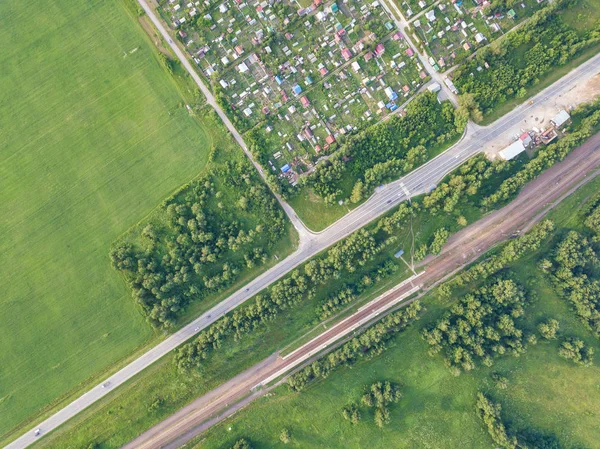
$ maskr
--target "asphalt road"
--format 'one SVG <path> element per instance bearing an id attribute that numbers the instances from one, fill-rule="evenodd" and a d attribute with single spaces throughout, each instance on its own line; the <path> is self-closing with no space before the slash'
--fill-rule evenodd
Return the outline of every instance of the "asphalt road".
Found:
<path id="1" fill-rule="evenodd" d="M 449 173 L 468 159 L 482 150 L 485 144 L 501 135 L 506 129 L 527 117 L 530 109 L 537 104 L 548 102 L 600 72 L 600 53 L 575 69 L 533 98 L 534 105 L 524 104 L 516 108 L 494 123 L 486 127 L 469 124 L 462 140 L 451 148 L 399 180 L 382 187 L 367 201 L 320 233 L 309 232 L 286 202 L 281 203 L 300 235 L 300 244 L 295 252 L 208 311 L 78 398 L 28 431 L 8 445 L 8 449 L 26 448 L 42 436 L 53 430 L 121 385 L 187 340 L 313 256 L 367 224 L 408 198 L 421 194 L 429 190 Z M 158 29 L 181 60 L 226 125 L 242 148 L 248 153 L 244 142 L 227 117 L 214 102 L 214 97 L 202 83 L 200 78 L 144 0 L 138 0 Z M 262 168 L 255 163 L 258 171 L 262 174 Z M 35 435 L 35 429 L 40 429 L 39 435 Z"/>
<path id="2" fill-rule="evenodd" d="M 543 217 L 553 205 L 557 204 L 581 185 L 598 175 L 600 163 L 600 132 L 569 154 L 564 161 L 553 166 L 539 177 L 525 186 L 516 199 L 503 208 L 488 215 L 453 235 L 438 256 L 429 256 L 425 262 L 426 269 L 376 298 L 339 323 L 333 325 L 310 341 L 283 358 L 274 354 L 181 409 L 128 444 L 122 449 L 176 449 L 221 420 L 263 394 L 268 390 L 257 390 L 256 386 L 264 386 L 289 373 L 317 354 L 335 347 L 336 343 L 355 330 L 377 319 L 424 286 L 429 289 L 458 269 L 474 261 L 483 253 L 515 232 L 525 230 Z"/>

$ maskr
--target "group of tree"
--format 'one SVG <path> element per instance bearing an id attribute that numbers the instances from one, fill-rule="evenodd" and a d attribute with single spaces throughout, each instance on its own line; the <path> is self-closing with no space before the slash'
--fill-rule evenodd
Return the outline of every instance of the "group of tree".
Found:
<path id="1" fill-rule="evenodd" d="M 324 357 L 308 365 L 288 378 L 287 382 L 292 390 L 301 391 L 313 380 L 325 378 L 335 369 L 344 365 L 351 365 L 361 358 L 370 357 L 381 353 L 385 348 L 385 343 L 391 339 L 420 317 L 421 305 L 417 300 L 401 310 L 388 314 L 381 320 Z"/>
<path id="2" fill-rule="evenodd" d="M 508 354 L 518 356 L 524 352 L 527 342 L 525 332 L 519 326 L 518 319 L 523 316 L 526 297 L 524 290 L 511 280 L 499 279 L 479 288 L 475 292 L 464 295 L 432 326 L 423 330 L 422 335 L 430 346 L 430 354 L 436 354 L 443 351 L 445 363 L 455 375 L 474 369 L 479 361 L 488 367 L 493 364 L 493 358 L 499 355 Z"/>
<path id="3" fill-rule="evenodd" d="M 493 402 L 480 391 L 477 395 L 476 407 L 478 415 L 483 422 L 490 436 L 496 445 L 506 449 L 515 449 L 518 447 L 517 438 L 508 434 L 505 426 L 502 420 L 501 413 L 501 405 Z"/>
<path id="4" fill-rule="evenodd" d="M 577 364 L 587 367 L 593 365 L 594 348 L 588 345 L 586 345 L 584 341 L 578 338 L 566 338 L 561 344 L 559 350 L 559 355 L 567 360 L 571 360 Z"/>
<path id="5" fill-rule="evenodd" d="M 553 435 L 548 434 L 532 428 L 527 428 L 517 431 L 508 429 L 502 418 L 501 412 L 502 408 L 500 404 L 494 402 L 487 396 L 480 392 L 477 395 L 476 408 L 477 414 L 483 422 L 488 433 L 496 446 L 503 449 L 561 449 L 561 445 L 558 439 Z"/>
<path id="6" fill-rule="evenodd" d="M 323 320 L 331 316 L 346 305 L 355 301 L 357 297 L 367 289 L 376 283 L 390 276 L 398 270 L 398 265 L 391 260 L 388 259 L 370 271 L 365 274 L 355 283 L 346 283 L 334 292 L 328 295 L 325 300 L 317 306 L 317 316 L 319 320 Z"/>
<path id="7" fill-rule="evenodd" d="M 435 255 L 440 253 L 444 245 L 450 236 L 450 232 L 445 228 L 443 227 L 436 230 L 431 238 L 429 243 L 425 243 L 420 246 L 415 253 L 414 259 L 418 261 L 423 259 L 427 254 L 433 254 Z"/>
<path id="8" fill-rule="evenodd" d="M 598 193 L 590 199 L 588 208 L 585 212 L 584 226 L 590 230 L 593 235 L 592 239 L 594 243 L 600 242 L 600 193 Z"/>
<path id="9" fill-rule="evenodd" d="M 342 409 L 342 416 L 347 420 L 353 425 L 358 424 L 362 416 L 358 407 L 355 403 L 351 403 Z"/>
<path id="10" fill-rule="evenodd" d="M 541 173 L 556 163 L 561 161 L 574 149 L 582 144 L 597 131 L 595 130 L 600 121 L 600 101 L 596 101 L 591 109 L 589 106 L 581 108 L 579 113 L 573 112 L 573 118 L 581 119 L 580 123 L 573 126 L 571 132 L 562 137 L 556 142 L 537 150 L 533 159 L 528 162 L 516 173 L 502 182 L 498 189 L 493 193 L 482 200 L 481 204 L 485 207 L 490 207 L 509 199 L 515 194 L 527 183 L 534 179 Z"/>
<path id="11" fill-rule="evenodd" d="M 467 199 L 476 195 L 484 182 L 490 178 L 506 169 L 509 164 L 505 161 L 492 162 L 484 155 L 478 155 L 463 164 L 449 177 L 447 181 L 440 183 L 437 187 L 424 197 L 422 202 L 423 208 L 434 215 L 440 212 L 450 213 L 454 211 L 457 206 L 462 199 Z M 477 206 L 480 204 L 472 204 Z"/>
<path id="12" fill-rule="evenodd" d="M 363 395 L 361 398 L 361 403 L 365 406 L 375 409 L 374 414 L 374 422 L 377 427 L 381 428 L 390 423 L 390 417 L 389 404 L 397 403 L 402 396 L 402 394 L 398 385 L 386 381 L 384 382 L 377 382 L 371 385 Z"/>
<path id="13" fill-rule="evenodd" d="M 475 57 L 465 62 L 453 73 L 454 81 L 459 91 L 472 97 L 474 104 L 471 109 L 472 112 L 480 111 L 484 116 L 511 98 L 521 98 L 527 96 L 527 88 L 537 84 L 555 68 L 565 65 L 591 46 L 600 41 L 600 24 L 596 24 L 590 29 L 575 29 L 562 18 L 564 11 L 577 4 L 579 0 L 556 0 L 538 11 L 522 26 L 509 33 L 503 38 L 480 50 Z M 483 70 L 477 68 L 490 67 Z"/>
<path id="14" fill-rule="evenodd" d="M 373 416 L 375 425 L 380 428 L 390 423 L 390 416 L 389 405 L 398 402 L 402 396 L 399 385 L 387 381 L 383 382 L 379 381 L 366 388 L 366 391 L 361 398 L 362 405 L 369 408 L 374 409 Z M 360 421 L 362 415 L 359 408 L 354 402 L 342 408 L 342 414 L 344 418 L 354 425 Z"/>
<path id="15" fill-rule="evenodd" d="M 550 270 L 552 274 L 553 283 L 558 294 L 570 302 L 579 318 L 596 336 L 600 336 L 600 282 L 594 278 L 594 272 L 599 263 L 598 257 L 588 238 L 574 230 L 567 233 L 565 237 L 556 245 L 550 265 Z"/>
<path id="16" fill-rule="evenodd" d="M 555 339 L 559 329 L 559 322 L 555 319 L 550 319 L 546 321 L 541 323 L 537 327 L 539 333 L 544 339 L 549 340 Z"/>
<path id="17" fill-rule="evenodd" d="M 205 175 L 187 185 L 163 203 L 155 218 L 143 228 L 138 237 L 124 239 L 112 250 L 110 255 L 113 266 L 124 273 L 136 299 L 151 322 L 157 326 L 169 326 L 173 324 L 177 316 L 189 303 L 221 291 L 233 284 L 244 270 L 243 266 L 253 266 L 266 260 L 268 250 L 279 241 L 286 229 L 285 215 L 266 186 L 261 183 L 250 164 L 245 161 L 231 162 L 215 167 Z"/>
<path id="18" fill-rule="evenodd" d="M 463 131 L 464 125 L 459 128 L 455 125 L 454 108 L 449 102 L 438 103 L 436 94 L 428 92 L 419 95 L 408 105 L 404 116 L 397 115 L 384 122 L 374 125 L 355 135 L 349 137 L 341 149 L 329 159 L 318 164 L 310 176 L 303 178 L 302 185 L 308 185 L 316 193 L 330 204 L 343 198 L 342 184 L 349 175 L 357 180 L 351 195 L 351 201 L 358 202 L 370 194 L 374 187 L 382 183 L 392 180 L 413 169 L 427 160 L 431 155 L 428 148 L 447 142 Z"/>

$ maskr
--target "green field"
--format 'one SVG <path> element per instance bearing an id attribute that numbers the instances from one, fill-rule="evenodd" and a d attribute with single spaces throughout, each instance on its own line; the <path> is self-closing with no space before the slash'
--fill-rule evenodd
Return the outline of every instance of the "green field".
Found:
<path id="1" fill-rule="evenodd" d="M 197 174 L 206 165 L 211 138 L 204 126 L 188 114 L 176 83 L 159 65 L 150 40 L 118 0 L 75 2 L 48 0 L 32 3 L 9 0 L 0 3 L 0 67 L 0 206 L 3 218 L 0 222 L 0 283 L 4 289 L 1 298 L 0 367 L 0 436 L 27 419 L 150 341 L 158 338 L 141 316 L 120 276 L 109 266 L 109 248 L 118 236 L 145 216 L 173 190 Z"/>
<path id="2" fill-rule="evenodd" d="M 428 346 L 420 337 L 420 329 L 435 321 L 451 303 L 430 294 L 422 300 L 427 310 L 423 319 L 399 336 L 381 356 L 338 371 L 300 393 L 291 393 L 287 386 L 282 386 L 200 437 L 196 446 L 190 443 L 189 448 L 218 449 L 230 448 L 239 437 L 248 439 L 255 449 L 291 447 L 321 447 L 346 449 L 373 448 L 490 448 L 493 444 L 475 412 L 476 393 L 481 390 L 503 405 L 503 417 L 513 432 L 533 429 L 557 438 L 563 448 L 596 448 L 600 439 L 600 429 L 597 425 L 600 414 L 600 364 L 597 357 L 594 367 L 583 368 L 561 358 L 557 354 L 559 341 L 540 341 L 517 358 L 507 356 L 498 358 L 490 369 L 482 366 L 469 373 L 454 377 L 444 365 L 441 356 L 428 356 Z M 537 324 L 552 317 L 560 320 L 560 335 L 565 336 L 578 336 L 599 351 L 600 343 L 582 325 L 568 305 L 555 294 L 548 281 L 536 266 L 540 253 L 549 250 L 551 241 L 545 247 L 509 268 L 506 274 L 524 286 L 531 293 L 532 303 L 526 309 L 525 329 L 534 331 Z M 391 424 L 381 430 L 374 426 L 372 413 L 363 408 L 361 422 L 354 427 L 342 418 L 342 408 L 350 402 L 358 403 L 365 386 L 380 380 L 388 380 L 402 385 L 403 397 L 398 404 L 391 405 Z M 557 237 L 567 228 L 579 228 L 581 220 L 577 213 L 583 201 L 600 188 L 600 179 L 596 179 L 566 200 L 550 217 L 557 225 Z M 490 375 L 494 371 L 509 379 L 508 389 L 497 389 Z M 286 446 L 278 440 L 282 428 L 291 430 L 292 440 Z"/>
<path id="3" fill-rule="evenodd" d="M 316 324 L 320 321 L 314 309 L 345 282 L 352 283 L 359 279 L 374 266 L 390 259 L 394 260 L 393 255 L 397 248 L 405 248 L 408 255 L 412 244 L 411 223 L 405 223 L 396 233 L 397 240 L 364 267 L 358 267 L 355 273 L 344 273 L 340 279 L 330 280 L 326 285 L 320 286 L 313 297 L 283 311 L 273 320 L 257 328 L 236 341 L 232 339 L 225 340 L 218 351 L 214 351 L 199 370 L 193 369 L 188 372 L 179 372 L 175 369 L 172 353 L 139 375 L 126 386 L 117 390 L 109 397 L 92 406 L 48 437 L 40 442 L 39 447 L 50 448 L 77 447 L 87 442 L 94 441 L 103 449 L 120 447 L 151 426 L 165 418 L 194 399 L 285 346 L 287 351 L 297 346 L 323 327 Z M 432 216 L 427 213 L 419 213 L 413 220 L 416 247 L 430 240 L 434 232 L 443 226 L 454 232 L 459 228 L 454 214 Z M 333 319 L 340 319 L 410 275 L 405 264 L 397 261 L 399 268 L 394 274 L 376 283 L 354 302 L 339 310 L 340 314 Z M 470 223 L 481 217 L 481 212 L 468 203 L 461 205 L 461 212 Z M 156 399 L 161 399 L 162 406 L 150 412 L 149 407 Z M 497 177 L 502 178 L 508 176 L 512 171 L 508 171 Z M 495 184 L 502 181 L 495 179 L 489 182 Z"/>

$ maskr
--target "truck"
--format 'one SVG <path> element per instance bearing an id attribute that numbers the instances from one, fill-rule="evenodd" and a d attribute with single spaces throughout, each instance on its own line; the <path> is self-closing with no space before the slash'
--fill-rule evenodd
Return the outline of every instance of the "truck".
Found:
<path id="1" fill-rule="evenodd" d="M 453 83 L 451 79 L 447 77 L 445 77 L 444 80 L 444 82 L 447 86 L 454 94 L 458 94 L 458 91 L 456 87 Z"/>

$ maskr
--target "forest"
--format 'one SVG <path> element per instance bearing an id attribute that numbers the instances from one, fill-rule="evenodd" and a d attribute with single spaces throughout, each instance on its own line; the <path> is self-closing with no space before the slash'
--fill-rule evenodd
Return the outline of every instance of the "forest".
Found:
<path id="1" fill-rule="evenodd" d="M 110 254 L 112 265 L 124 274 L 136 300 L 151 323 L 156 326 L 171 327 L 188 304 L 224 290 L 232 285 L 248 270 L 267 261 L 272 248 L 287 232 L 286 217 L 267 187 L 260 180 L 253 167 L 244 159 L 212 167 L 208 172 L 185 186 L 162 204 L 157 214 L 141 230 L 137 229 L 116 244 Z"/>
<path id="2" fill-rule="evenodd" d="M 423 330 L 422 336 L 430 346 L 430 355 L 443 352 L 445 362 L 456 376 L 462 371 L 470 371 L 480 363 L 490 367 L 495 357 L 506 354 L 518 356 L 524 352 L 528 341 L 527 335 L 519 325 L 519 318 L 524 315 L 524 309 L 527 301 L 525 291 L 510 279 L 497 279 L 473 292 L 465 295 L 458 299 L 446 314 L 431 327 Z"/>

